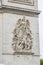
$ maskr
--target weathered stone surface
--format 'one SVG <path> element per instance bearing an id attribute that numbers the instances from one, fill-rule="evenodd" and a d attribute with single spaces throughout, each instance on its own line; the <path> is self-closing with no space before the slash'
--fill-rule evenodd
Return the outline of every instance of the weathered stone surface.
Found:
<path id="1" fill-rule="evenodd" d="M 34 1 L 32 0 L 9 0 L 7 1 L 18 3 L 29 5 L 34 5 Z"/>
<path id="2" fill-rule="evenodd" d="M 38 0 L 29 0 L 30 2 L 25 3 L 27 2 L 24 3 L 19 1 L 18 3 L 18 0 L 16 0 L 16 2 L 13 0 L 3 0 L 2 3 L 5 7 L 5 5 L 11 7 L 15 8 L 13 7 L 23 8 L 35 10 L 38 10 Z M 22 1 L 23 1 L 24 0 L 22 0 Z M 27 0 L 25 0 L 25 1 L 26 1 Z"/>
<path id="3" fill-rule="evenodd" d="M 1 8 L 0 9 L 0 63 L 3 63 L 5 65 L 40 65 L 40 61 L 39 63 L 40 59 L 39 56 L 40 58 L 39 45 L 39 33 L 38 20 L 38 16 L 39 12 L 36 10 L 38 10 L 37 6 L 38 8 L 37 3 L 38 3 L 37 0 L 34 0 L 34 7 L 33 5 L 28 5 L 30 4 L 26 5 L 21 3 L 20 5 L 20 3 L 16 3 L 12 2 L 14 0 L 10 1 L 12 0 L 2 0 L 2 2 L 0 1 L 2 4 Z M 32 0 L 29 1 L 33 2 Z"/>

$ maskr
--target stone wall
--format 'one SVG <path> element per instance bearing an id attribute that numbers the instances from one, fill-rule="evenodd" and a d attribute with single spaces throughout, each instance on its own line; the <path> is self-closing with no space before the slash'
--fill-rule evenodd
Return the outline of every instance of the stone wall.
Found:
<path id="1" fill-rule="evenodd" d="M 39 59 L 39 54 L 40 56 L 39 49 L 39 38 L 38 25 L 38 17 L 34 16 L 36 17 L 32 16 L 34 17 L 30 16 L 26 16 L 25 14 L 25 19 L 29 20 L 30 24 L 30 28 L 32 32 L 32 46 L 31 53 L 30 52 L 30 50 L 27 51 L 27 54 L 29 51 L 30 55 L 29 53 L 27 56 L 26 52 L 24 55 L 20 54 L 22 55 L 18 54 L 20 53 L 13 55 L 14 51 L 12 47 L 12 45 L 13 41 L 12 43 L 13 39 L 14 35 L 13 37 L 13 31 L 15 28 L 16 24 L 18 20 L 23 18 L 24 15 L 14 14 L 8 13 L 4 13 L 3 16 L 3 45 L 2 49 L 3 63 L 5 63 L 7 65 L 13 65 L 11 64 L 15 65 L 13 64 L 20 65 L 26 65 L 24 64 L 29 65 L 27 64 L 33 65 L 31 64 L 35 65 L 33 64 L 37 65 L 35 64 L 39 65 L 39 61 L 38 63 Z M 33 53 L 35 54 L 30 54 Z M 26 64 L 25 62 L 26 60 Z M 10 59 L 11 59 L 11 60 L 10 61 Z M 21 59 L 21 60 L 20 61 L 20 59 Z"/>
<path id="2" fill-rule="evenodd" d="M 38 16 L 40 13 L 38 10 L 38 1 L 36 0 L 31 0 L 27 3 L 28 2 L 22 2 L 24 1 L 20 2 L 19 1 L 17 2 L 16 0 L 16 2 L 12 0 L 0 0 L 0 63 L 3 63 L 5 65 L 33 65 L 31 64 L 36 65 L 37 63 L 37 65 L 41 64 L 39 63 L 40 59 L 39 56 L 40 58 L 39 45 L 39 29 Z M 21 41 L 19 45 L 18 43 L 19 43 L 18 40 Z M 15 41 L 16 38 L 17 41 Z M 17 35 L 14 34 L 16 34 L 17 32 Z M 16 44 L 14 43 L 17 42 Z M 18 24 L 19 22 L 19 26 Z M 15 32 L 16 29 L 16 33 Z"/>

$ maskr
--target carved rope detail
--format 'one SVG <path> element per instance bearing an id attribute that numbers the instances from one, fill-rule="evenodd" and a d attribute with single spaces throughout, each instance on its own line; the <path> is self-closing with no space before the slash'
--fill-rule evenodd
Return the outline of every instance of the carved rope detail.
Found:
<path id="1" fill-rule="evenodd" d="M 13 41 L 12 46 L 13 50 L 17 50 L 15 51 L 19 50 L 23 50 L 21 51 L 26 50 L 31 50 L 32 48 L 32 36 L 31 35 L 32 33 L 30 29 L 30 23 L 27 19 L 26 21 L 24 16 L 23 19 L 19 19 L 17 22 L 15 29 L 14 28 L 13 34 L 14 38 L 13 36 Z"/>

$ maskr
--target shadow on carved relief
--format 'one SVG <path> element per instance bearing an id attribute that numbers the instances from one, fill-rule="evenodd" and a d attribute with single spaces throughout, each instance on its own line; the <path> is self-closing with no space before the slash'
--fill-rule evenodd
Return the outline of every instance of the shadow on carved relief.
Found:
<path id="1" fill-rule="evenodd" d="M 13 32 L 13 40 L 12 47 L 14 51 L 14 52 L 18 53 L 22 53 L 20 54 L 24 53 L 24 54 L 30 50 L 32 49 L 32 33 L 30 29 L 30 24 L 29 20 L 25 20 L 25 17 L 22 18 L 24 19 L 19 19 L 16 24 L 15 28 Z"/>

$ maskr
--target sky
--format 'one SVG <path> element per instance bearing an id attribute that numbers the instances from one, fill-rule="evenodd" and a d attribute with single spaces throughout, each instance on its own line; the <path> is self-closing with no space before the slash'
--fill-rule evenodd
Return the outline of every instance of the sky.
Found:
<path id="1" fill-rule="evenodd" d="M 41 11 L 40 15 L 39 16 L 39 35 L 40 39 L 39 37 L 40 45 L 40 58 L 42 58 L 43 60 L 43 0 L 39 0 L 38 3 L 39 10 Z"/>

